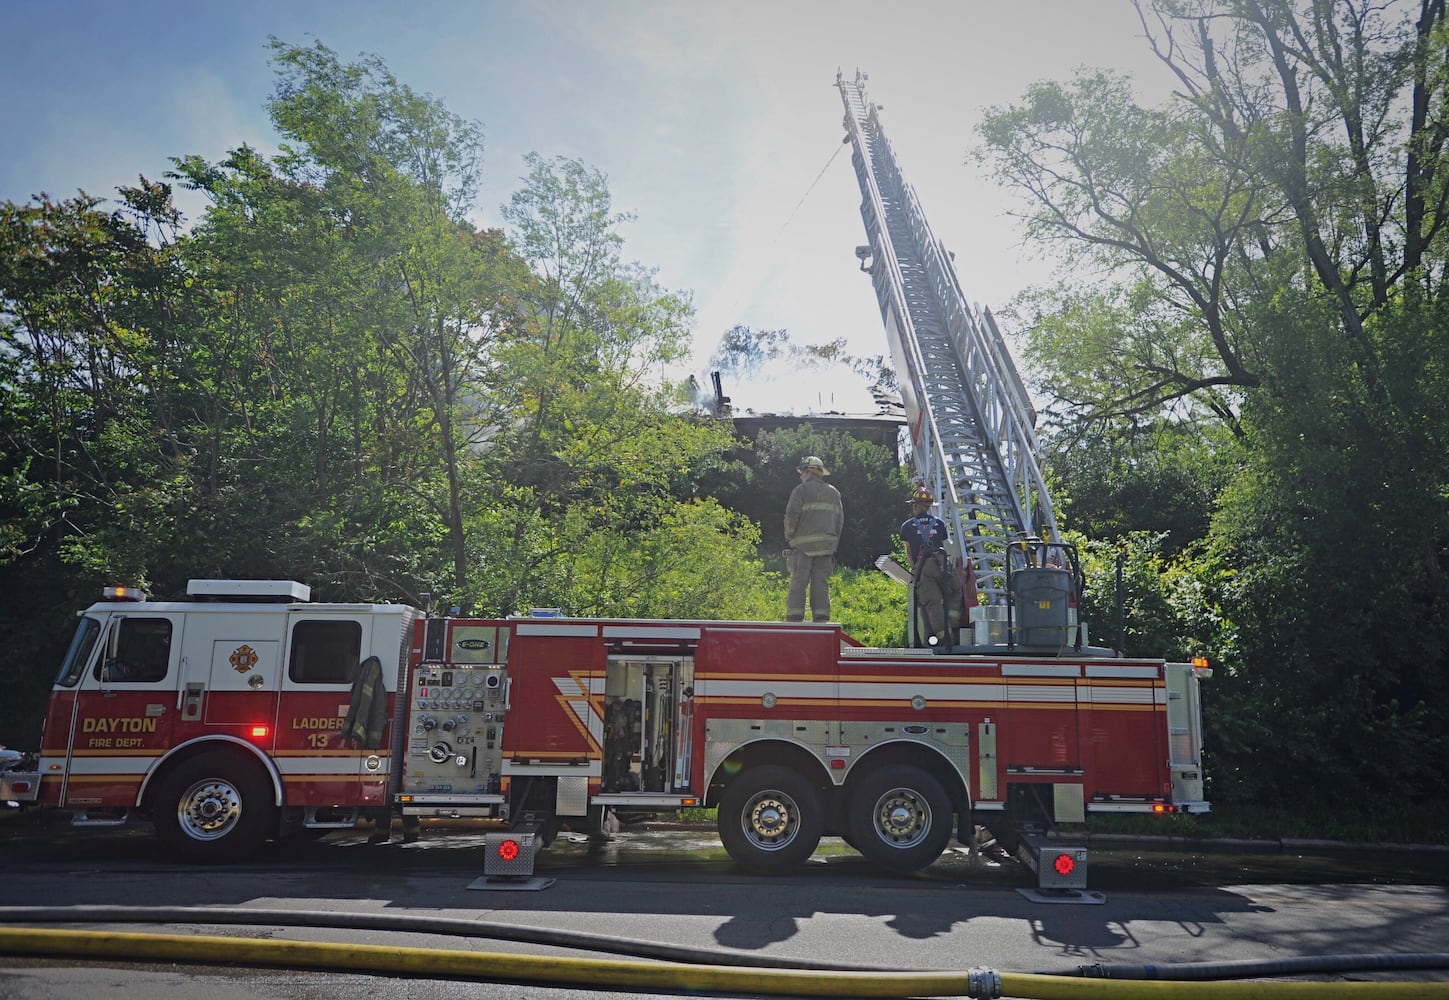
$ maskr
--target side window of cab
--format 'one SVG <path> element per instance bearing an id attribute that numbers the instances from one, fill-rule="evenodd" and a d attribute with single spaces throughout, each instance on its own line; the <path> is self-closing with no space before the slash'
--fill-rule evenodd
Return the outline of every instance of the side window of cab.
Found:
<path id="1" fill-rule="evenodd" d="M 115 623 L 119 631 L 115 645 L 115 656 L 102 656 L 95 669 L 95 678 L 102 682 L 148 683 L 164 680 L 168 673 L 171 656 L 172 622 L 165 618 L 127 617 Z"/>
<path id="2" fill-rule="evenodd" d="M 360 621 L 327 619 L 297 621 L 293 627 L 288 677 L 293 683 L 340 685 L 351 684 L 356 674 L 362 648 L 362 627 Z"/>

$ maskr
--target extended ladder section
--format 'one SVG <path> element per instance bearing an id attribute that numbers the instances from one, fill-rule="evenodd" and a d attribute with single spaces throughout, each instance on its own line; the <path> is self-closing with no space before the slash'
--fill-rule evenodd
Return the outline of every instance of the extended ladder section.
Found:
<path id="1" fill-rule="evenodd" d="M 844 122 L 862 195 L 861 212 L 870 244 L 856 251 L 871 275 L 899 380 L 910 431 L 917 474 L 937 498 L 951 533 L 951 552 L 956 559 L 969 558 L 982 604 L 998 605 L 1006 603 L 1006 551 L 1009 542 L 1033 534 L 1053 540 L 1059 536 L 1040 467 L 1033 408 L 990 311 L 972 306 L 963 295 L 947 251 L 933 235 L 913 189 L 906 183 L 880 121 L 879 109 L 866 97 L 864 73 L 851 80 L 836 75 L 845 110 Z"/>

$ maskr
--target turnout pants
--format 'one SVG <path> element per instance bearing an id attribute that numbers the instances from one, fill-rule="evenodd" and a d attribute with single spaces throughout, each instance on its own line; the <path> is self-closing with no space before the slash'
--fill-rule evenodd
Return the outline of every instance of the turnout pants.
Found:
<path id="1" fill-rule="evenodd" d="M 939 641 L 955 644 L 955 629 L 959 627 L 962 603 L 962 591 L 951 561 L 943 551 L 922 555 L 915 569 L 913 578 L 918 642 L 924 644 L 933 636 Z"/>
<path id="2" fill-rule="evenodd" d="M 830 620 L 829 578 L 833 569 L 833 554 L 810 556 L 798 549 L 791 549 L 789 556 L 790 581 L 787 597 L 786 621 L 803 621 L 806 604 L 806 593 L 808 588 L 812 619 L 818 622 Z"/>

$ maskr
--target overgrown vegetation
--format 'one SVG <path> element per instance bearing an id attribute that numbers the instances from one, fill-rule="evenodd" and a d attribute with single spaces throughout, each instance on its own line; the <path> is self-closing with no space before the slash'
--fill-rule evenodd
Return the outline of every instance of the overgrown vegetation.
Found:
<path id="1" fill-rule="evenodd" d="M 1049 439 L 1068 523 L 1091 536 L 1095 580 L 1108 583 L 1111 561 L 1125 559 L 1130 649 L 1207 654 L 1217 665 L 1206 716 L 1213 798 L 1219 804 L 1385 816 L 1446 801 L 1449 778 L 1437 767 L 1449 732 L 1449 398 L 1445 306 L 1449 41 L 1444 3 L 1258 0 L 1135 0 L 1147 43 L 1178 82 L 1179 96 L 1165 107 L 1141 107 L 1127 80 L 1088 70 L 1067 82 L 1042 82 L 1014 106 L 992 109 L 981 126 L 981 160 L 1021 196 L 1029 234 L 1059 249 L 1067 263 L 1060 283 L 1022 296 L 1016 310 L 1028 334 L 1027 354 L 1049 404 Z"/>

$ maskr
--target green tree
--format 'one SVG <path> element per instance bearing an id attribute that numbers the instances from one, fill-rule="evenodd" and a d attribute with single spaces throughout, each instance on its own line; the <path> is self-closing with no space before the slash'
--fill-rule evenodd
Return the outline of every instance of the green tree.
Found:
<path id="1" fill-rule="evenodd" d="M 166 186 L 143 181 L 138 187 L 120 189 L 121 208 L 105 213 L 97 199 L 84 195 L 58 203 L 43 197 L 30 205 L 0 204 L 0 364 L 4 365 L 5 478 L 16 488 L 6 491 L 6 529 L 0 561 L 46 552 L 92 572 L 137 573 L 163 538 L 155 522 L 183 480 L 188 456 L 178 434 L 176 341 L 187 279 L 173 243 L 180 220 Z"/>
<path id="2" fill-rule="evenodd" d="M 1027 357 L 1041 373 L 1042 386 L 1060 412 L 1078 423 L 1155 415 L 1174 402 L 1191 418 L 1210 415 L 1236 430 L 1238 398 L 1260 382 L 1252 327 L 1242 323 L 1234 306 L 1238 280 L 1251 281 L 1259 262 L 1250 250 L 1263 199 L 1262 186 L 1237 148 L 1216 157 L 1191 117 L 1137 107 L 1127 80 L 1101 72 L 1084 72 L 1070 85 L 1047 83 L 1034 86 L 1020 106 L 992 109 L 982 124 L 980 156 L 1002 182 L 1028 194 L 1023 214 L 1029 236 L 1063 250 L 1069 268 L 1084 278 L 1026 296 L 1017 307 L 1031 325 Z"/>
<path id="3" fill-rule="evenodd" d="M 1137 532 L 1160 535 L 1162 553 L 1170 559 L 1207 536 L 1220 492 L 1234 474 L 1242 446 L 1219 425 L 1162 420 L 1127 423 L 1102 421 L 1072 433 L 1058 425 L 1044 440 L 1058 521 L 1088 539 L 1111 541 Z"/>
<path id="4" fill-rule="evenodd" d="M 577 159 L 530 156 L 523 184 L 504 208 L 513 244 L 532 272 L 520 295 L 519 320 L 490 350 L 486 462 L 495 484 L 505 483 L 524 492 L 552 535 L 543 543 L 529 527 L 539 520 L 519 521 L 513 553 L 495 551 L 515 583 L 494 597 L 510 608 L 525 602 L 578 607 L 597 603 L 571 582 L 599 572 L 598 541 L 629 547 L 689 518 L 679 506 L 696 498 L 701 472 L 734 442 L 725 424 L 676 417 L 674 392 L 662 379 L 663 368 L 687 350 L 689 299 L 659 287 L 649 269 L 623 260 L 621 225 L 631 217 L 613 210 L 606 178 Z M 739 529 L 714 521 L 727 538 Z M 593 561 L 586 574 L 580 563 Z"/>
<path id="5" fill-rule="evenodd" d="M 206 422 L 215 457 L 217 514 L 239 498 L 270 558 L 339 592 L 411 596 L 421 590 L 466 591 L 469 572 L 464 505 L 466 470 L 483 430 L 480 407 L 488 373 L 486 360 L 496 335 L 512 321 L 514 299 L 526 273 L 497 233 L 475 232 L 466 220 L 481 155 L 481 130 L 397 81 L 374 56 L 346 65 L 324 46 L 296 47 L 272 40 L 278 84 L 268 109 L 285 142 L 274 163 L 243 147 L 215 167 L 194 157 L 177 161 L 178 175 L 213 200 L 194 247 L 199 269 L 211 276 L 214 307 L 206 329 L 218 360 Z"/>
<path id="6" fill-rule="evenodd" d="M 840 490 L 845 510 L 845 522 L 836 556 L 837 566 L 872 569 L 878 557 L 893 553 L 898 548 L 897 529 L 909 514 L 909 479 L 894 452 L 843 433 L 808 425 L 799 428 L 762 432 L 755 444 L 754 476 L 747 494 L 726 498 L 726 502 L 761 524 L 762 550 L 773 555 L 784 548 L 783 525 L 784 508 L 791 492 L 799 483 L 798 464 L 807 454 L 820 456 L 832 474 L 829 481 Z"/>
<path id="7" fill-rule="evenodd" d="M 577 546 L 571 563 L 570 610 L 577 614 L 657 618 L 766 620 L 778 616 L 778 607 L 765 601 L 761 585 L 766 576 L 757 556 L 758 532 L 748 520 L 710 500 L 675 505 L 648 531 L 635 538 L 621 538 L 618 533 L 593 530 L 584 511 L 571 512 L 564 525 L 566 534 Z"/>
<path id="8" fill-rule="evenodd" d="M 184 328 L 189 309 L 189 278 L 175 249 L 180 220 L 166 186 L 141 180 L 138 186 L 120 189 L 119 208 L 102 210 L 100 200 L 84 194 L 58 202 L 43 195 L 26 204 L 0 203 L 0 442 L 0 582 L 12 597 L 0 618 L 13 653 L 0 668 L 7 696 L 0 711 L 0 729 L 15 746 L 32 746 L 37 738 L 45 690 L 73 626 L 72 609 L 97 597 L 102 582 L 143 582 L 155 554 L 170 545 L 170 517 L 185 501 L 191 456 L 183 434 L 186 390 Z"/>
<path id="9" fill-rule="evenodd" d="M 425 444 L 439 475 L 422 477 L 423 499 L 445 528 L 454 589 L 466 588 L 468 572 L 463 503 L 464 465 L 480 437 L 481 415 L 472 403 L 485 392 L 486 358 L 499 332 L 513 320 L 514 302 L 526 273 L 495 233 L 475 233 L 466 220 L 477 187 L 483 147 L 482 128 L 451 113 L 440 102 L 399 83 L 375 56 L 345 66 L 325 46 L 295 47 L 272 40 L 280 81 L 270 110 L 281 134 L 305 145 L 288 172 L 300 179 L 320 171 L 340 193 L 332 216 L 345 219 L 358 235 L 354 256 L 374 272 L 351 291 L 369 314 L 387 364 L 404 378 L 414 433 L 405 442 L 410 449 Z"/>

